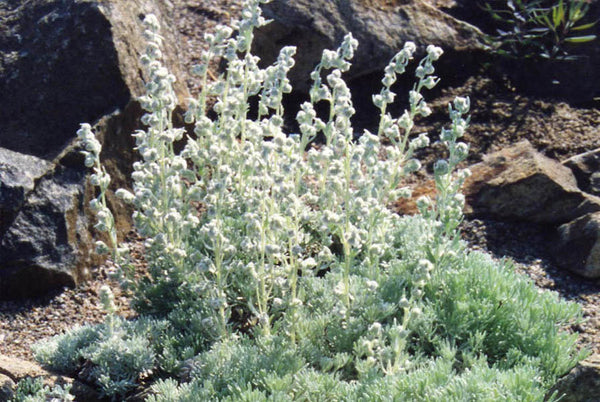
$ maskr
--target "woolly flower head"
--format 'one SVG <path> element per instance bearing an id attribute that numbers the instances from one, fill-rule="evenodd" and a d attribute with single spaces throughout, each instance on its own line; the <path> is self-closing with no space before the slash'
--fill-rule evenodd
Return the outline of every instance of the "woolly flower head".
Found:
<path id="1" fill-rule="evenodd" d="M 100 299 L 101 304 L 103 309 L 109 314 L 116 312 L 116 306 L 114 302 L 114 295 L 111 290 L 109 286 L 103 285 L 100 289 L 99 293 Z"/>
<path id="2" fill-rule="evenodd" d="M 460 96 L 455 98 L 454 102 L 454 106 L 456 110 L 460 112 L 461 114 L 465 114 L 469 111 L 470 107 L 470 98 L 468 97 L 460 97 Z"/>
<path id="3" fill-rule="evenodd" d="M 159 22 L 157 18 L 154 14 L 148 14 L 144 19 L 143 24 L 144 22 L 145 27 L 155 32 L 159 30 L 160 26 Z"/>
<path id="4" fill-rule="evenodd" d="M 416 46 L 414 42 L 410 41 L 406 41 L 403 50 L 409 57 L 413 57 L 412 56 L 416 50 Z"/>
<path id="5" fill-rule="evenodd" d="M 436 61 L 440 58 L 443 53 L 443 51 L 440 47 L 432 45 L 428 45 L 426 49 L 429 57 L 432 61 Z"/>

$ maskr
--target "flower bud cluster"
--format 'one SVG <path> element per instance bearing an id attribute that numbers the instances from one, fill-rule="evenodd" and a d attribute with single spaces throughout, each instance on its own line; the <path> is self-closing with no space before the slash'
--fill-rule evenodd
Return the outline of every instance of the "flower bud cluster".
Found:
<path id="1" fill-rule="evenodd" d="M 417 202 L 417 206 L 422 215 L 426 217 L 431 224 L 435 234 L 431 243 L 431 253 L 435 262 L 439 263 L 448 258 L 452 258 L 454 251 L 449 249 L 453 243 L 447 242 L 457 237 L 458 227 L 463 218 L 463 211 L 465 204 L 465 198 L 461 191 L 461 187 L 470 174 L 468 169 L 459 170 L 457 166 L 467 158 L 469 146 L 461 141 L 469 122 L 469 118 L 463 119 L 463 115 L 469 111 L 470 103 L 469 98 L 457 97 L 449 106 L 449 115 L 452 122 L 450 128 L 442 128 L 440 136 L 440 142 L 445 145 L 448 150 L 448 158 L 438 160 L 434 165 L 434 172 L 437 194 L 434 201 L 427 197 L 420 198 Z"/>
<path id="2" fill-rule="evenodd" d="M 95 215 L 97 220 L 94 228 L 107 234 L 110 246 L 103 241 L 99 240 L 95 242 L 95 251 L 99 254 L 106 254 L 112 251 L 112 258 L 117 265 L 121 262 L 114 219 L 113 215 L 107 205 L 106 195 L 111 180 L 110 176 L 103 167 L 100 162 L 100 155 L 102 148 L 101 144 L 96 138 L 92 131 L 92 127 L 86 123 L 82 123 L 77 133 L 78 139 L 83 151 L 85 166 L 92 168 L 92 173 L 90 176 L 90 183 L 99 189 L 98 196 L 90 201 L 90 208 Z"/>
<path id="3" fill-rule="evenodd" d="M 109 286 L 103 285 L 100 289 L 99 293 L 101 306 L 102 306 L 103 310 L 109 314 L 114 314 L 116 311 L 116 306 L 114 300 L 114 295 L 111 290 Z"/>

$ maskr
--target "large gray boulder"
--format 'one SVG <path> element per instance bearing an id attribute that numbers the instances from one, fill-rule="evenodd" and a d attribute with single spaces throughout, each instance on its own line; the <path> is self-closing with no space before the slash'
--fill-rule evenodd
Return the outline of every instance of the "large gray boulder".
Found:
<path id="1" fill-rule="evenodd" d="M 141 108 L 135 99 L 145 93 L 144 82 L 145 74 L 139 59 L 146 47 L 141 21 L 149 13 L 156 14 L 163 26 L 162 35 L 165 41 L 164 63 L 177 77 L 183 77 L 177 53 L 177 35 L 170 20 L 173 6 L 169 0 L 33 0 L 25 2 L 18 0 L 0 1 L 0 91 L 3 95 L 0 99 L 0 299 L 34 296 L 60 286 L 77 284 L 89 275 L 91 267 L 101 261 L 92 253 L 95 219 L 87 206 L 95 191 L 88 182 L 89 170 L 85 168 L 76 143 L 76 131 L 82 122 L 94 123 L 98 136 L 104 147 L 102 156 L 116 188 L 127 185 L 132 163 L 135 159 L 131 133 L 140 126 Z M 117 214 L 117 225 L 122 236 L 130 227 L 130 211 L 109 194 L 109 202 Z M 181 105 L 189 95 L 183 80 L 175 84 L 175 91 Z"/>
<path id="2" fill-rule="evenodd" d="M 135 0 L 108 0 L 100 2 L 89 0 L 7 0 L 0 3 L 0 91 L 3 95 L 0 99 L 0 147 L 23 153 L 52 159 L 63 150 L 82 122 L 92 122 L 117 109 L 122 109 L 134 98 L 144 94 L 144 85 L 141 78 L 146 77 L 138 59 L 145 49 L 141 21 L 146 14 L 154 12 L 163 23 L 163 35 L 170 46 L 165 49 L 167 65 L 177 77 L 181 75 L 177 54 L 175 34 L 169 21 L 170 9 L 168 1 Z M 182 82 L 175 88 L 182 101 L 187 97 L 187 90 Z"/>
<path id="3" fill-rule="evenodd" d="M 88 276 L 92 256 L 90 248 L 93 243 L 90 233 L 88 217 L 83 212 L 85 208 L 85 190 L 87 173 L 80 166 L 82 159 L 72 150 L 52 164 L 39 159 L 39 166 L 46 166 L 47 170 L 35 183 L 16 212 L 5 231 L 0 234 L 0 299 L 12 298 L 43 293 L 49 289 L 76 284 Z M 21 193 L 27 187 L 20 187 Z M 27 177 L 27 171 L 21 177 Z M 0 155 L 10 153 L 5 151 Z"/>
<path id="4" fill-rule="evenodd" d="M 414 41 L 418 46 L 422 55 L 427 44 L 435 44 L 449 51 L 461 53 L 461 66 L 478 51 L 483 48 L 480 31 L 473 26 L 456 19 L 423 0 L 396 2 L 373 0 L 275 0 L 263 7 L 265 17 L 274 20 L 256 33 L 253 52 L 267 63 L 273 63 L 281 47 L 287 45 L 297 45 L 296 65 L 290 72 L 290 80 L 296 90 L 305 91 L 310 87 L 309 74 L 320 59 L 323 49 L 334 49 L 338 47 L 346 33 L 351 32 L 360 43 L 353 61 L 353 65 L 347 76 L 348 80 L 382 71 L 389 61 L 403 46 L 406 41 Z M 455 69 L 465 68 L 456 64 Z"/>

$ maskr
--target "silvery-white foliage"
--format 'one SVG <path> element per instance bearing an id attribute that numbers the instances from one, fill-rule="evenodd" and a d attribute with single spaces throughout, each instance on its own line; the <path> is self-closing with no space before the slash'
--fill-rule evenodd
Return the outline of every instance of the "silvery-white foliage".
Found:
<path id="1" fill-rule="evenodd" d="M 171 125 L 176 101 L 172 85 L 175 79 L 161 63 L 162 42 L 156 17 L 148 16 L 144 22 L 148 46 L 142 61 L 148 71 L 147 94 L 139 100 L 146 112 L 142 120 L 148 127 L 133 134 L 142 160 L 134 164 L 132 191 L 118 190 L 117 196 L 136 207 L 134 217 L 138 231 L 144 238 L 154 287 L 181 277 L 181 286 L 190 286 L 208 296 L 205 319 L 218 337 L 227 335 L 230 306 L 242 304 L 255 318 L 260 332 L 269 335 L 278 306 L 285 304 L 293 310 L 303 308 L 301 278 L 313 276 L 313 270 L 326 269 L 341 278 L 332 293 L 339 297 L 342 315 L 350 314 L 353 297 L 352 275 L 365 276 L 368 289 L 377 289 L 379 276 L 395 253 L 391 246 L 399 218 L 387 207 L 399 197 L 410 197 L 410 189 L 400 186 L 404 177 L 422 167 L 413 152 L 430 144 L 426 132 L 413 136 L 414 118 L 432 113 L 421 92 L 438 84 L 432 63 L 442 55 L 442 49 L 431 45 L 416 69 L 416 83 L 408 95 L 408 109 L 393 117 L 386 109 L 398 96 L 390 89 L 413 58 L 417 47 L 409 41 L 384 69 L 381 92 L 372 98 L 381 115 L 377 132 L 355 133 L 350 120 L 355 113 L 350 92 L 343 78 L 359 43 L 348 33 L 337 50 L 325 50 L 311 77 L 310 101 L 303 104 L 296 117 L 301 133 L 285 133 L 283 97 L 292 91 L 287 74 L 294 65 L 295 47 L 284 47 L 273 65 L 262 69 L 250 51 L 254 28 L 266 24 L 259 7 L 266 0 L 245 0 L 242 20 L 233 24 L 235 30 L 222 26 L 205 38 L 209 48 L 200 56 L 203 65 L 193 68 L 203 84 L 198 99 L 191 99 L 185 120 L 194 126 L 194 136 L 186 138 L 183 150 L 176 154 L 174 144 L 185 137 L 184 131 Z M 466 174 L 454 175 L 457 164 L 465 158 L 469 148 L 459 140 L 468 124 L 462 117 L 469 109 L 468 98 L 457 98 L 450 108 L 451 128 L 442 130 L 441 139 L 449 150 L 449 158 L 435 163 L 436 180 L 441 189 L 435 203 L 424 199 L 418 202 L 419 209 L 430 218 L 440 237 L 451 236 L 460 220 L 465 199 L 457 195 Z M 87 166 L 95 166 L 92 181 L 105 191 L 110 179 L 97 162 L 101 146 L 94 138 L 89 125 L 82 125 L 79 135 L 84 146 Z M 410 300 L 417 300 L 432 268 L 423 261 L 414 270 L 416 285 Z M 112 230 L 112 216 L 100 198 L 94 202 L 99 229 Z M 219 56 L 228 62 L 224 72 L 214 83 L 209 80 L 207 63 Z M 316 114 L 316 104 L 326 104 L 328 111 L 323 117 Z M 294 319 L 287 317 L 288 333 L 294 338 Z M 256 117 L 249 114 L 253 99 L 257 99 Z M 429 263 L 434 264 L 443 251 L 436 249 Z M 182 272 L 194 272 L 193 279 L 183 279 Z M 320 134 L 325 142 L 314 144 Z"/>

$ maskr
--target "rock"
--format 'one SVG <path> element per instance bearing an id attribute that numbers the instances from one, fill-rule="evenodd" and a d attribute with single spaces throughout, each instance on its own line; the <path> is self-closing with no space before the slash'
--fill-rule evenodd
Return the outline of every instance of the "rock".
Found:
<path id="1" fill-rule="evenodd" d="M 96 221 L 93 212 L 89 210 L 89 202 L 95 195 L 95 189 L 88 181 L 89 170 L 85 168 L 76 139 L 52 162 L 32 156 L 20 154 L 0 148 L 0 166 L 6 167 L 0 173 L 0 217 L 0 300 L 35 296 L 56 288 L 76 285 L 90 276 L 89 268 L 103 260 L 93 252 L 93 239 L 103 237 L 92 228 Z M 132 148 L 130 133 L 139 127 L 136 116 L 141 113 L 138 103 L 132 102 L 122 112 L 118 111 L 104 117 L 94 126 L 97 136 L 105 145 L 102 153 L 104 166 L 111 175 L 113 188 L 126 187 L 131 170 Z M 131 229 L 131 207 L 123 204 L 111 191 L 107 195 L 109 207 L 113 210 L 119 235 L 122 239 Z"/>
<path id="2" fill-rule="evenodd" d="M 556 392 L 558 396 L 562 395 L 561 402 L 597 402 L 600 394 L 600 355 L 594 354 L 578 364 L 573 370 L 559 381 L 552 389 L 549 393 Z"/>
<path id="3" fill-rule="evenodd" d="M 71 0 L 36 0 L 32 1 L 8 0 L 0 9 L 2 24 L 0 31 L 0 99 L 0 147 L 23 153 L 52 159 L 63 150 L 82 122 L 92 122 L 117 109 L 122 109 L 134 98 L 144 93 L 143 72 L 138 59 L 146 47 L 141 22 L 145 14 L 154 12 L 163 23 L 162 34 L 169 46 L 165 46 L 165 63 L 174 74 L 182 77 L 177 56 L 177 41 L 169 18 L 170 6 L 168 1 L 134 0 L 81 1 Z M 182 81 L 175 88 L 181 102 L 187 97 L 187 90 Z"/>
<path id="4" fill-rule="evenodd" d="M 563 224 L 591 212 L 600 211 L 600 198 L 582 192 L 577 186 L 576 180 L 572 172 L 560 163 L 537 152 L 528 141 L 522 141 L 498 152 L 485 156 L 483 162 L 471 166 L 472 176 L 466 181 L 464 190 L 467 200 L 466 214 L 480 216 L 488 216 L 500 219 L 552 224 Z"/>
<path id="5" fill-rule="evenodd" d="M 0 373 L 0 402 L 5 402 L 10 401 L 14 394 L 14 389 L 16 385 L 14 381 L 8 376 Z"/>
<path id="6" fill-rule="evenodd" d="M 50 289 L 75 285 L 88 277 L 92 258 L 90 248 L 93 243 L 88 229 L 90 225 L 87 217 L 83 212 L 85 208 L 85 190 L 87 173 L 80 167 L 82 157 L 73 152 L 61 158 L 40 178 L 19 209 L 7 230 L 0 236 L 0 299 L 6 299 L 31 296 L 43 293 Z M 68 158 L 72 158 L 79 163 L 74 163 Z"/>
<path id="7" fill-rule="evenodd" d="M 474 218 L 478 217 L 509 221 L 532 222 L 542 224 L 559 225 L 570 221 L 591 212 L 600 211 L 600 198 L 581 191 L 571 171 L 560 163 L 537 152 L 528 141 L 524 140 L 514 145 L 483 157 L 483 161 L 469 167 L 472 173 L 463 186 L 462 191 L 466 198 L 465 214 Z M 401 199 L 396 202 L 395 207 L 398 212 L 405 214 L 417 214 L 416 201 L 421 196 L 435 197 L 436 190 L 434 181 L 431 180 L 414 189 L 412 197 L 407 200 Z"/>
<path id="8" fill-rule="evenodd" d="M 600 212 L 585 215 L 571 222 L 561 225 L 557 231 L 557 240 L 555 245 L 551 248 L 557 263 L 562 267 L 570 270 L 582 276 L 589 278 L 600 278 Z"/>
<path id="9" fill-rule="evenodd" d="M 37 364 L 26 360 L 8 356 L 0 355 L 0 373 L 10 377 L 13 381 L 17 382 L 26 377 L 50 377 L 53 375 Z"/>
<path id="10" fill-rule="evenodd" d="M 584 191 L 594 195 L 600 196 L 600 148 L 599 148 L 580 154 L 574 156 L 562 162 L 566 166 L 572 170 L 577 180 L 578 186 Z"/>
<path id="11" fill-rule="evenodd" d="M 66 376 L 55 374 L 43 368 L 36 363 L 12 357 L 0 355 L 0 402 L 10 399 L 3 399 L 3 392 L 10 393 L 18 382 L 26 378 L 35 378 L 42 377 L 44 385 L 49 386 L 71 384 L 71 389 L 70 393 L 75 396 L 78 401 L 94 402 L 101 400 L 98 393 L 90 387 L 83 383 Z"/>
<path id="12" fill-rule="evenodd" d="M 407 1 L 357 0 L 298 0 L 292 1 L 276 0 L 263 7 L 265 17 L 274 21 L 256 32 L 253 53 L 269 64 L 274 62 L 281 47 L 287 45 L 294 45 L 298 47 L 295 66 L 290 72 L 289 77 L 295 90 L 306 92 L 311 84 L 309 74 L 320 59 L 323 49 L 334 49 L 338 47 L 346 33 L 351 32 L 359 42 L 358 50 L 352 62 L 354 66 L 346 75 L 348 81 L 376 72 L 382 71 L 389 61 L 403 46 L 406 41 L 412 41 L 418 44 L 420 55 L 424 55 L 425 45 L 434 44 L 461 54 L 461 66 L 465 65 L 466 59 L 472 59 L 477 52 L 483 49 L 480 31 L 471 25 L 460 21 L 437 9 L 424 0 Z M 455 73 L 460 68 L 454 62 Z"/>
<path id="13" fill-rule="evenodd" d="M 35 296 L 56 287 L 78 284 L 88 276 L 90 267 L 101 260 L 91 251 L 95 219 L 87 206 L 96 191 L 88 182 L 90 171 L 84 167 L 75 138 L 80 122 L 96 122 L 95 130 L 103 146 L 103 163 L 113 179 L 114 188 L 127 187 L 135 155 L 131 133 L 140 127 L 141 108 L 135 99 L 145 93 L 143 80 L 145 76 L 139 58 L 146 48 L 141 21 L 148 12 L 157 15 L 162 24 L 161 34 L 165 40 L 164 63 L 177 77 L 183 77 L 177 54 L 177 37 L 170 19 L 173 5 L 167 0 L 34 0 L 28 1 L 8 0 L 0 3 L 0 103 L 0 299 Z M 110 192 L 108 201 L 116 216 L 117 226 L 121 235 L 128 232 L 131 226 L 131 209 L 120 203 Z M 182 79 L 174 87 L 181 104 L 189 95 Z"/>
<path id="14" fill-rule="evenodd" d="M 16 214 L 27 198 L 30 192 L 34 189 L 36 181 L 45 174 L 49 170 L 51 165 L 48 161 L 32 156 L 20 154 L 6 149 L 0 148 L 0 238 L 8 227 L 12 222 Z"/>

